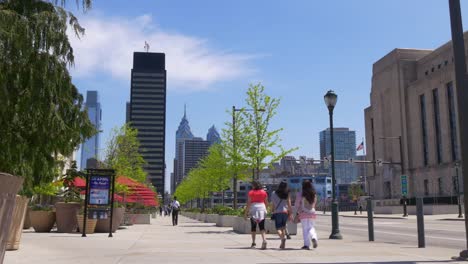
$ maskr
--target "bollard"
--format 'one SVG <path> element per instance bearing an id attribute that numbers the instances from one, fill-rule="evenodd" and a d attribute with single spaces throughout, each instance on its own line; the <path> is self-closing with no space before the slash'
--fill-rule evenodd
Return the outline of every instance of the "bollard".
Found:
<path id="1" fill-rule="evenodd" d="M 417 219 L 418 241 L 418 247 L 421 248 L 425 248 L 425 243 L 424 224 L 424 215 L 423 200 L 422 198 L 418 198 L 416 199 Z"/>
<path id="2" fill-rule="evenodd" d="M 368 223 L 368 231 L 369 241 L 374 241 L 374 231 L 373 214 L 372 198 L 367 198 L 367 205 Z"/>

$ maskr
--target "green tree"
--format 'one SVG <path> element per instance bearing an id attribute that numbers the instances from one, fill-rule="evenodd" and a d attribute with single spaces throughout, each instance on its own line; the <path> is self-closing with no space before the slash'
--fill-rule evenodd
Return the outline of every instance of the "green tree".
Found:
<path id="1" fill-rule="evenodd" d="M 69 156 L 81 142 L 95 134 L 96 130 L 90 122 L 86 112 L 83 108 L 83 98 L 72 82 L 68 69 L 74 62 L 73 51 L 66 32 L 69 26 L 78 37 L 85 33 L 74 15 L 64 9 L 65 1 L 11 0 L 1 0 L 0 5 L 0 136 L 0 170 L 25 177 L 23 187 L 26 191 L 45 182 L 50 182 L 56 175 L 57 159 L 58 155 Z M 83 10 L 90 8 L 91 0 L 82 0 Z"/>
<path id="2" fill-rule="evenodd" d="M 365 194 L 360 183 L 351 183 L 351 184 L 348 190 L 348 195 L 353 201 L 357 201 L 359 197 Z"/>
<path id="3" fill-rule="evenodd" d="M 244 156 L 245 150 L 249 147 L 248 137 L 246 137 L 249 133 L 246 120 L 242 112 L 244 111 L 236 111 L 232 108 L 232 112 L 228 112 L 233 118 L 233 122 L 225 122 L 226 127 L 222 131 L 222 147 L 227 158 L 227 169 L 232 176 L 233 205 L 233 209 L 237 209 L 237 188 L 238 180 L 243 180 L 247 177 L 248 163 Z"/>
<path id="4" fill-rule="evenodd" d="M 273 118 L 277 113 L 277 109 L 280 103 L 280 99 L 270 97 L 265 92 L 265 87 L 259 83 L 256 86 L 251 84 L 247 92 L 246 104 L 254 111 L 241 111 L 246 121 L 245 137 L 247 144 L 243 150 L 248 161 L 249 167 L 253 169 L 253 179 L 258 179 L 260 170 L 278 161 L 285 156 L 299 148 L 294 148 L 285 150 L 280 143 L 279 133 L 284 129 L 271 129 L 271 122 Z M 277 149 L 275 154 L 274 148 Z"/>
<path id="5" fill-rule="evenodd" d="M 121 127 L 113 129 L 110 139 L 107 143 L 105 164 L 109 167 L 115 169 L 117 175 L 120 175 L 128 177 L 145 184 L 147 179 L 147 174 L 144 170 L 143 167 L 146 163 L 139 151 L 140 143 L 137 137 L 138 132 L 137 129 L 130 127 L 127 123 Z"/>

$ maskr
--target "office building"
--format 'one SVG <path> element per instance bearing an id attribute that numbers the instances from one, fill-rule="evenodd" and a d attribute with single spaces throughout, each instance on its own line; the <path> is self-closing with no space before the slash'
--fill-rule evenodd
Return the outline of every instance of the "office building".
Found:
<path id="1" fill-rule="evenodd" d="M 99 146 L 100 142 L 100 135 L 102 115 L 102 111 L 97 91 L 87 91 L 86 98 L 85 107 L 87 110 L 89 119 L 98 131 L 98 133 L 88 139 L 82 144 L 81 149 L 81 154 L 80 169 L 84 169 L 88 167 L 86 162 L 90 159 L 98 159 Z"/>
<path id="2" fill-rule="evenodd" d="M 368 173 L 369 177 L 370 193 L 377 199 L 392 199 L 396 201 L 403 196 L 401 181 L 401 175 L 406 175 L 408 179 L 407 190 L 407 197 L 426 197 L 425 203 L 449 203 L 457 198 L 457 170 L 461 174 L 462 168 L 456 169 L 456 163 L 460 158 L 459 142 L 460 137 L 458 127 L 456 90 L 452 43 L 448 42 L 434 50 L 404 49 L 395 49 L 373 64 L 372 86 L 370 96 L 370 106 L 365 109 L 365 119 L 367 155 L 370 159 L 378 159 L 394 163 L 375 166 Z M 468 33 L 464 33 L 464 38 L 467 43 Z M 460 176 L 460 187 L 463 180 Z"/>
<path id="3" fill-rule="evenodd" d="M 334 152 L 335 160 L 348 160 L 351 158 L 355 159 L 356 155 L 356 133 L 348 128 L 334 128 L 334 143 L 335 147 Z M 357 170 L 354 164 L 342 163 L 335 162 L 335 170 L 336 182 L 339 184 L 345 184 L 350 183 L 356 180 L 357 176 Z M 330 129 L 328 129 L 321 131 L 319 136 L 320 140 L 320 155 L 322 159 L 327 156 L 331 155 L 331 146 Z M 329 168 L 330 177 L 331 175 L 331 165 Z"/>
<path id="4" fill-rule="evenodd" d="M 200 160 L 204 158 L 208 154 L 209 142 L 200 138 L 194 138 L 188 139 L 183 142 L 183 155 L 182 167 L 183 177 L 187 176 L 191 169 L 196 168 Z"/>
<path id="5" fill-rule="evenodd" d="M 173 193 L 176 187 L 180 184 L 184 176 L 183 162 L 184 160 L 184 141 L 190 139 L 194 138 L 190 128 L 189 122 L 187 118 L 186 111 L 186 106 L 184 106 L 184 114 L 176 132 L 176 138 L 174 166 L 173 172 L 173 176 L 171 180 L 171 189 Z"/>
<path id="6" fill-rule="evenodd" d="M 206 136 L 207 140 L 208 141 L 210 146 L 214 144 L 219 143 L 221 142 L 221 138 L 217 130 L 214 125 L 208 130 L 207 137 Z"/>
<path id="7" fill-rule="evenodd" d="M 133 58 L 133 68 L 131 71 L 131 94 L 129 112 L 131 125 L 138 130 L 138 138 L 140 142 L 140 151 L 147 164 L 144 168 L 148 174 L 148 179 L 156 188 L 159 194 L 164 194 L 165 170 L 165 135 L 166 113 L 166 80 L 165 57 L 165 53 L 135 52 Z"/>

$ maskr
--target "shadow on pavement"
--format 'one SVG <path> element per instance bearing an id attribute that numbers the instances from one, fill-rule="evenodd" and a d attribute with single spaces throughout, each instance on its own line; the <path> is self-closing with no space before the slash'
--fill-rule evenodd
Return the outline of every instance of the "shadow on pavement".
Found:
<path id="1" fill-rule="evenodd" d="M 457 261 L 453 260 L 438 260 L 440 261 L 435 260 L 433 261 L 392 261 L 372 262 L 312 262 L 310 263 L 330 264 L 332 263 L 337 264 L 408 264 L 427 263 L 453 263 Z M 272 263 L 259 263 L 262 264 L 274 264 Z M 286 263 L 289 264 L 301 264 L 299 263 Z"/>
<path id="2" fill-rule="evenodd" d="M 181 227 L 202 227 L 204 228 L 209 227 L 213 227 L 217 226 L 215 224 L 209 225 L 206 224 L 202 225 L 178 225 Z"/>
<path id="3" fill-rule="evenodd" d="M 231 234 L 235 232 L 231 230 L 227 230 L 229 231 L 200 231 L 186 232 L 184 233 L 191 234 Z"/>

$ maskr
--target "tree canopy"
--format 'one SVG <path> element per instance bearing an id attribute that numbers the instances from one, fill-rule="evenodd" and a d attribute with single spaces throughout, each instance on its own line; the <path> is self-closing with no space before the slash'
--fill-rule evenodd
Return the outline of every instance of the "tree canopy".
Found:
<path id="1" fill-rule="evenodd" d="M 83 35 L 84 31 L 73 14 L 64 9 L 65 1 L 48 1 L 26 0 L 21 1 L 3 0 L 0 4 L 0 133 L 0 171 L 26 177 L 24 188 L 29 189 L 44 182 L 51 181 L 56 174 L 55 168 L 59 165 L 57 155 L 69 156 L 79 144 L 97 132 L 89 120 L 86 110 L 83 110 L 83 98 L 74 85 L 68 69 L 74 62 L 73 51 L 66 32 L 69 26 L 77 36 Z M 91 7 L 91 0 L 84 0 L 81 3 L 84 11 Z"/>

